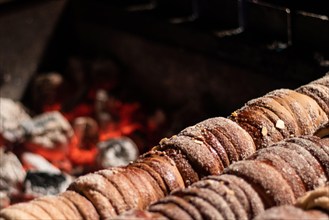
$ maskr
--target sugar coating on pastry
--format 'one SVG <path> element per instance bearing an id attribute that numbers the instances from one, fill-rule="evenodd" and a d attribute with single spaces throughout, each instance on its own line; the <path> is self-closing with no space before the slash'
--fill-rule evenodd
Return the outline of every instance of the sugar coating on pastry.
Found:
<path id="1" fill-rule="evenodd" d="M 296 198 L 297 198 L 305 194 L 306 190 L 302 181 L 298 174 L 296 173 L 295 169 L 290 166 L 290 164 L 285 161 L 279 156 L 273 153 L 269 152 L 264 152 L 263 150 L 259 150 L 251 157 L 248 159 L 259 160 L 265 162 L 272 166 L 281 173 L 282 176 L 287 182 L 292 189 Z"/>
<path id="2" fill-rule="evenodd" d="M 171 203 L 175 204 L 185 211 L 196 220 L 202 220 L 202 217 L 200 213 L 195 206 L 194 206 L 187 201 L 182 198 L 179 197 L 174 195 L 170 195 L 166 197 L 154 203 L 154 204 L 161 203 Z"/>
<path id="3" fill-rule="evenodd" d="M 157 200 L 163 197 L 164 195 L 160 193 L 161 194 L 157 193 L 162 191 L 158 188 L 160 187 L 156 188 L 157 185 L 153 185 L 150 180 L 146 177 L 144 171 L 140 170 L 137 168 L 127 166 L 127 171 L 124 175 L 130 180 L 135 187 L 141 199 L 140 199 L 142 203 L 141 205 L 142 209 L 145 209 L 148 205 Z"/>
<path id="4" fill-rule="evenodd" d="M 226 154 L 220 157 L 224 157 L 227 155 L 230 164 L 234 162 L 239 160 L 239 156 L 233 144 L 223 132 L 224 131 L 222 131 L 218 129 L 214 129 L 210 131 L 217 139 L 221 145 L 224 149 Z"/>
<path id="5" fill-rule="evenodd" d="M 166 195 L 168 194 L 168 190 L 167 189 L 164 181 L 158 172 L 157 172 L 148 165 L 144 163 L 139 162 L 135 162 L 130 165 L 133 166 L 134 166 L 139 168 L 145 171 L 154 179 L 161 189 L 164 195 Z"/>
<path id="6" fill-rule="evenodd" d="M 64 201 L 64 199 L 58 196 L 56 196 L 56 197 L 47 201 L 48 202 L 52 203 L 57 209 L 65 215 L 66 219 L 75 219 L 76 217 L 76 212 L 69 206 L 67 202 Z"/>
<path id="7" fill-rule="evenodd" d="M 129 167 L 136 170 L 136 175 L 137 173 L 142 182 L 147 182 L 151 185 L 149 186 L 152 187 L 155 194 L 156 198 L 161 198 L 165 196 L 162 190 L 159 185 L 151 175 L 146 171 L 140 168 L 132 166 L 127 166 Z"/>
<path id="8" fill-rule="evenodd" d="M 59 195 L 57 198 L 63 201 L 67 206 L 73 213 L 72 215 L 72 219 L 83 219 L 83 218 L 80 212 L 76 206 L 75 206 L 73 202 L 72 202 L 67 198 L 63 196 Z"/>
<path id="9" fill-rule="evenodd" d="M 288 102 L 289 107 L 292 109 L 298 124 L 302 130 L 304 135 L 313 134 L 314 131 L 325 122 L 328 121 L 328 117 L 321 107 L 318 104 L 315 100 L 308 96 L 291 90 L 285 89 L 279 89 L 281 90 L 276 90 L 271 93 L 269 93 L 281 97 L 285 99 L 282 101 Z"/>
<path id="10" fill-rule="evenodd" d="M 279 171 L 267 164 L 260 161 L 255 161 L 243 160 L 245 161 L 240 161 L 233 164 L 226 170 L 226 173 L 233 174 L 244 179 L 251 184 L 258 193 L 262 199 L 264 203 L 265 207 L 271 207 L 276 205 L 289 204 L 293 204 L 295 201 L 295 197 L 293 192 L 286 180 L 282 176 Z"/>
<path id="11" fill-rule="evenodd" d="M 184 210 L 180 208 L 180 207 L 173 203 L 158 203 L 151 206 L 150 206 L 148 210 L 152 212 L 157 212 L 162 214 L 168 218 L 171 219 L 180 219 L 193 220 L 193 218 Z"/>
<path id="12" fill-rule="evenodd" d="M 162 152 L 153 152 L 143 155 L 143 160 L 142 162 L 148 165 L 157 172 L 158 172 L 163 179 L 168 189 L 168 193 L 176 189 L 179 189 L 184 188 L 184 181 L 179 171 L 176 166 L 175 162 L 164 153 Z"/>
<path id="13" fill-rule="evenodd" d="M 115 219 L 118 220 L 136 219 L 137 220 L 169 220 L 169 219 L 160 213 L 156 212 L 150 212 L 145 210 L 133 209 L 126 212 L 119 216 L 116 216 Z"/>
<path id="14" fill-rule="evenodd" d="M 321 165 L 317 159 L 308 151 L 304 148 L 294 143 L 289 143 L 285 142 L 281 144 L 280 145 L 280 146 L 285 148 L 290 149 L 296 152 L 300 155 L 308 162 L 309 166 L 311 166 L 315 172 L 317 176 L 317 178 L 321 181 L 322 179 L 324 183 L 325 182 L 327 181 L 326 175 Z M 322 185 L 321 183 L 318 185 Z"/>
<path id="15" fill-rule="evenodd" d="M 237 124 L 231 120 L 226 118 L 220 117 L 213 117 L 215 118 L 210 118 L 201 122 L 200 122 L 193 126 L 188 127 L 179 133 L 179 135 L 189 135 L 194 134 L 198 136 L 202 135 L 202 130 L 207 130 L 211 132 L 212 130 L 217 129 L 221 130 L 230 141 L 235 147 L 237 151 L 241 158 L 240 159 L 245 158 L 250 155 L 254 152 L 256 148 L 254 143 L 252 139 L 248 133 Z"/>
<path id="16" fill-rule="evenodd" d="M 270 120 L 273 124 L 273 127 L 270 129 L 274 129 L 278 131 L 282 135 L 281 139 L 287 138 L 290 137 L 290 133 L 284 121 L 279 118 L 279 116 L 269 109 L 261 106 L 253 105 L 248 106 L 248 108 L 252 109 L 260 113 Z"/>
<path id="17" fill-rule="evenodd" d="M 138 208 L 143 205 L 142 204 L 141 199 L 138 195 L 137 191 L 131 182 L 123 173 L 123 172 L 127 172 L 125 169 L 121 168 L 110 168 L 112 169 L 108 169 L 97 171 L 97 174 L 106 178 L 106 180 L 110 182 L 118 191 L 122 197 L 124 201 L 124 205 L 123 210 L 128 210 L 134 208 Z"/>
<path id="18" fill-rule="evenodd" d="M 257 146 L 257 149 L 262 148 L 274 143 L 283 139 L 283 137 L 279 130 L 276 128 L 274 123 L 256 106 L 250 106 L 247 105 L 236 112 L 236 117 L 231 119 L 236 122 L 242 127 L 247 130 L 248 133 L 254 137 L 255 142 Z M 246 124 L 248 124 L 253 127 L 253 130 L 249 130 Z"/>
<path id="19" fill-rule="evenodd" d="M 180 150 L 176 149 L 169 148 L 164 151 L 174 162 L 175 162 L 176 166 L 180 173 L 184 181 L 185 187 L 187 187 L 200 179 L 197 171 L 189 162 L 185 154 L 183 154 Z"/>
<path id="20" fill-rule="evenodd" d="M 177 194 L 180 195 L 188 195 L 197 197 L 202 199 L 206 201 L 219 211 L 218 212 L 222 215 L 224 219 L 235 219 L 235 216 L 230 207 L 224 198 L 220 195 L 215 193 L 211 190 L 204 188 L 198 188 L 190 187 L 185 189 L 184 189 Z M 174 193 L 173 191 L 173 195 L 176 195 L 175 191 Z"/>
<path id="21" fill-rule="evenodd" d="M 301 135 L 301 132 L 299 127 L 293 115 L 290 111 L 289 109 L 288 109 L 272 97 L 267 96 L 263 96 L 255 99 L 250 100 L 246 105 L 249 106 L 256 106 L 268 109 L 268 110 L 273 112 L 274 114 L 278 116 L 279 119 L 283 121 L 284 125 L 289 134 L 289 136 L 296 136 Z"/>
<path id="22" fill-rule="evenodd" d="M 99 218 L 99 216 L 95 208 L 90 201 L 83 196 L 73 191 L 68 190 L 58 195 L 64 197 L 71 201 L 78 210 L 83 219 L 90 220 Z"/>
<path id="23" fill-rule="evenodd" d="M 319 145 L 310 140 L 301 137 L 299 138 L 295 138 L 287 139 L 286 142 L 290 142 L 295 143 L 299 145 L 309 151 L 319 162 L 323 168 L 323 169 L 326 174 L 327 178 L 329 178 L 329 156 L 323 148 L 324 146 L 320 144 Z"/>
<path id="24" fill-rule="evenodd" d="M 54 219 L 58 218 L 59 219 L 63 219 L 67 218 L 62 211 L 57 205 L 57 204 L 52 201 L 50 196 L 45 196 L 47 197 L 40 197 L 34 200 L 33 201 L 34 204 L 36 204 L 43 209 L 46 210 L 49 215 Z"/>
<path id="25" fill-rule="evenodd" d="M 221 173 L 219 162 L 214 158 L 212 153 L 209 150 L 204 144 L 204 143 L 196 139 L 186 136 L 174 136 L 169 139 L 163 139 L 160 144 L 162 149 L 164 150 L 169 147 L 173 146 L 177 149 L 181 150 L 187 157 L 191 164 L 197 167 L 203 172 L 199 174 L 208 175 L 213 174 L 217 174 Z"/>
<path id="26" fill-rule="evenodd" d="M 264 211 L 264 204 L 260 197 L 251 185 L 243 179 L 238 177 L 234 175 L 226 174 L 221 174 L 223 175 L 215 176 L 210 176 L 205 179 L 211 179 L 219 181 L 224 183 L 227 187 L 233 191 L 247 212 L 249 218 L 252 218 L 260 213 Z"/>
<path id="27" fill-rule="evenodd" d="M 0 213 L 0 219 L 11 220 L 15 219 L 19 219 L 26 220 L 24 219 L 33 220 L 37 220 L 38 218 L 26 212 L 21 210 L 8 207 L 6 208 L 1 210 Z"/>
<path id="28" fill-rule="evenodd" d="M 212 190 L 214 194 L 215 193 L 223 197 L 223 198 L 226 202 L 230 208 L 234 215 L 234 219 L 246 220 L 248 219 L 248 215 L 247 211 L 249 211 L 250 207 L 250 206 L 249 202 L 244 194 L 241 189 L 235 190 L 233 190 L 229 188 L 222 182 L 210 179 L 206 179 L 195 183 L 190 187 L 201 188 L 205 188 L 209 190 Z M 243 200 L 245 201 L 241 201 L 241 198 Z M 236 195 L 239 194 L 241 195 Z"/>
<path id="29" fill-rule="evenodd" d="M 323 179 L 317 175 L 313 167 L 309 165 L 305 158 L 293 150 L 283 147 L 280 144 L 282 143 L 278 143 L 270 147 L 262 150 L 265 152 L 270 152 L 279 156 L 293 168 L 302 180 L 307 191 L 314 189 L 316 187 L 323 185 Z"/>
<path id="30" fill-rule="evenodd" d="M 327 115 L 329 118 L 329 88 L 319 84 L 309 84 L 302 86 L 295 90 L 298 92 L 308 96 L 314 99 Z"/>
<path id="31" fill-rule="evenodd" d="M 225 167 L 229 166 L 230 163 L 229 158 L 224 147 L 216 137 L 211 131 L 207 129 L 203 129 L 201 132 L 203 137 L 204 137 L 208 144 L 212 146 L 216 152 L 220 159 L 220 165 L 223 170 L 224 170 Z"/>
<path id="32" fill-rule="evenodd" d="M 183 199 L 184 199 L 190 203 L 198 209 L 203 219 L 218 220 L 224 220 L 223 216 L 220 214 L 218 210 L 209 203 L 206 201 L 198 197 L 192 196 L 184 196 Z"/>
<path id="33" fill-rule="evenodd" d="M 117 196 L 118 193 L 114 187 L 108 181 L 105 177 L 99 174 L 95 173 L 90 173 L 90 174 L 77 178 L 69 187 L 69 189 L 75 191 L 84 195 L 91 201 L 96 208 L 98 212 L 102 211 L 102 216 L 113 216 L 117 215 L 117 211 L 121 209 L 126 211 L 129 207 L 119 199 L 115 200 L 115 205 L 112 204 L 113 195 Z M 100 203 L 100 201 L 96 201 L 96 198 L 103 200 L 105 200 L 104 204 L 101 204 L 98 210 L 95 202 Z M 101 210 L 99 209 L 106 204 L 105 208 Z M 124 208 L 117 208 L 118 204 Z M 90 192 L 92 191 L 98 191 L 96 192 Z"/>
<path id="34" fill-rule="evenodd" d="M 42 218 L 49 219 L 50 215 L 41 208 L 33 204 L 24 202 L 25 203 L 20 203 L 12 205 L 6 208 L 12 210 L 12 212 L 19 211 L 24 212 L 28 215 L 34 216 L 33 217 L 38 219 Z M 23 215 L 21 218 L 18 219 L 22 219 Z"/>
<path id="35" fill-rule="evenodd" d="M 271 92 L 266 95 L 272 97 L 275 99 L 281 104 L 283 105 L 290 110 L 301 131 L 303 135 L 312 134 L 314 131 L 314 127 L 313 127 L 311 119 L 307 112 L 305 111 L 305 107 L 302 105 L 301 100 L 303 99 L 297 99 L 296 96 L 298 94 L 303 95 L 301 94 L 296 92 L 292 90 L 284 89 L 279 89 Z M 310 98 L 308 99 L 316 102 Z M 303 98 L 308 96 L 304 96 Z"/>
<path id="36" fill-rule="evenodd" d="M 230 141 L 234 146 L 239 156 L 239 160 L 244 159 L 254 153 L 256 149 L 256 147 L 253 140 L 249 134 L 236 123 L 231 120 L 227 119 L 222 119 L 224 120 L 219 121 L 217 125 L 217 130 L 221 130 L 227 136 Z"/>

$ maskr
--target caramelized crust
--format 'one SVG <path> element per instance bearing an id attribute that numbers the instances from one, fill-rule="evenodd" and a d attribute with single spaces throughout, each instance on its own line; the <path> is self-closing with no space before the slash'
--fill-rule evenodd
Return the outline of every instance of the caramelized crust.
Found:
<path id="1" fill-rule="evenodd" d="M 279 156 L 280 157 L 286 162 L 294 169 L 301 179 L 307 191 L 314 189 L 314 188 L 323 184 L 321 179 L 317 178 L 316 172 L 315 172 L 313 167 L 310 166 L 303 156 L 292 150 L 282 147 L 281 147 L 280 143 L 279 143 L 274 146 L 269 148 L 263 149 L 262 152 L 269 152 Z"/>
<path id="2" fill-rule="evenodd" d="M 157 172 L 148 165 L 144 163 L 136 161 L 136 162 L 133 163 L 129 165 L 132 166 L 133 166 L 143 170 L 149 174 L 156 182 L 159 186 L 164 195 L 167 195 L 168 193 L 168 189 L 167 191 L 166 185 L 164 181 L 158 172 Z"/>
<path id="3" fill-rule="evenodd" d="M 168 193 L 176 189 L 179 189 L 184 188 L 184 182 L 181 175 L 178 170 L 174 161 L 165 154 L 166 153 L 160 152 L 151 152 L 144 155 L 143 156 L 143 162 L 151 167 L 157 172 L 158 172 L 163 179 L 168 189 Z"/>
<path id="4" fill-rule="evenodd" d="M 308 96 L 298 92 L 294 91 L 288 91 L 289 96 L 295 99 L 303 109 L 304 110 L 306 115 L 309 120 L 309 125 L 311 126 L 311 130 L 309 134 L 310 135 L 312 135 L 316 130 L 319 127 L 325 122 L 328 121 L 328 117 L 326 113 L 325 112 L 315 100 Z M 328 98 L 329 100 L 329 95 Z"/>
<path id="5" fill-rule="evenodd" d="M 232 120 L 236 121 L 241 127 L 245 127 L 245 124 L 248 124 L 255 128 L 257 128 L 250 131 L 254 137 L 254 138 L 258 139 L 257 144 L 258 142 L 258 148 L 262 148 L 274 143 L 282 140 L 283 138 L 282 134 L 276 129 L 275 124 L 273 124 L 271 120 L 266 117 L 258 108 L 251 106 L 246 106 L 246 107 L 241 109 L 241 110 L 236 111 L 236 115 Z"/>
<path id="6" fill-rule="evenodd" d="M 31 203 L 19 203 L 8 207 L 10 209 L 14 211 L 19 211 L 24 212 L 28 215 L 30 215 L 34 217 L 36 219 L 49 219 L 50 215 L 38 206 L 35 205 Z"/>
<path id="7" fill-rule="evenodd" d="M 265 207 L 271 207 L 276 205 L 289 204 L 293 204 L 295 201 L 295 197 L 292 190 L 289 185 L 279 172 L 271 166 L 264 163 L 260 161 L 250 161 L 246 160 L 244 161 L 240 161 L 233 164 L 226 170 L 226 173 L 233 174 L 244 179 L 251 184 L 263 200 Z M 268 175 L 264 175 L 265 172 Z"/>
<path id="8" fill-rule="evenodd" d="M 326 114 L 329 118 L 329 104 L 328 106 L 329 100 L 329 87 L 326 87 L 322 85 L 316 84 L 308 84 L 298 88 L 296 91 L 303 94 L 308 96 L 315 100 L 322 109 Z"/>
<path id="9" fill-rule="evenodd" d="M 127 166 L 127 171 L 125 176 L 129 179 L 134 186 L 138 194 L 141 199 L 141 209 L 145 209 L 148 205 L 162 197 L 158 197 L 157 193 L 156 193 L 154 188 L 147 179 L 143 177 L 143 173 L 139 170 L 136 168 Z"/>
<path id="10" fill-rule="evenodd" d="M 226 118 L 220 117 L 216 117 L 214 118 L 210 118 L 199 123 L 193 126 L 188 127 L 179 133 L 178 135 L 182 135 L 194 137 L 198 137 L 202 139 L 208 141 L 204 135 L 204 131 L 220 130 L 229 140 L 234 146 L 240 158 L 243 159 L 250 155 L 254 152 L 256 148 L 252 139 L 248 133 L 237 124 L 230 120 Z M 207 135 L 210 136 L 211 133 Z"/>
<path id="11" fill-rule="evenodd" d="M 125 203 L 122 203 L 123 207 L 121 207 L 121 210 L 128 210 L 134 208 L 139 208 L 143 205 L 141 199 L 143 199 L 138 196 L 138 192 L 134 186 L 128 178 L 122 173 L 127 171 L 126 170 L 122 168 L 113 168 L 109 169 L 103 170 L 97 172 L 97 174 L 101 176 L 106 178 L 118 191 L 122 197 L 124 202 Z"/>
<path id="12" fill-rule="evenodd" d="M 97 212 L 91 202 L 84 197 L 77 193 L 73 191 L 68 190 L 68 191 L 62 193 L 58 196 L 64 197 L 71 201 L 73 205 L 77 208 L 82 218 L 83 219 L 88 220 L 99 219 L 99 216 Z M 57 218 L 59 217 L 54 217 Z"/>
<path id="13" fill-rule="evenodd" d="M 285 143 L 280 144 L 280 146 L 294 151 L 297 153 L 306 160 L 309 166 L 312 167 L 316 174 L 316 178 L 320 181 L 319 185 L 323 185 L 326 180 L 326 175 L 320 163 L 314 157 L 309 151 L 302 147 L 296 144 L 292 143 L 287 144 L 289 143 L 283 142 Z M 322 180 L 322 184 L 321 182 Z"/>
<path id="14" fill-rule="evenodd" d="M 139 187 L 142 187 L 147 190 L 149 186 L 150 187 L 154 190 L 151 191 L 155 194 L 150 198 L 156 199 L 154 201 L 164 197 L 164 194 L 157 182 L 154 179 L 148 172 L 140 168 L 133 166 L 128 166 L 129 168 L 135 170 L 135 174 L 139 177 L 142 185 L 139 185 Z M 147 184 L 147 187 L 143 186 L 144 182 Z"/>
<path id="15" fill-rule="evenodd" d="M 233 190 L 227 187 L 224 183 L 225 182 L 219 182 L 215 180 L 209 179 L 205 179 L 207 180 L 200 181 L 193 184 L 192 187 L 194 187 L 198 189 L 201 188 L 205 188 L 209 190 L 212 190 L 214 194 L 215 193 L 223 197 L 223 198 L 230 208 L 234 215 L 234 219 L 246 220 L 248 219 L 248 215 L 247 211 L 249 211 L 250 207 L 249 201 L 241 189 L 238 188 L 238 190 Z M 243 201 L 240 201 L 241 197 Z"/>
<path id="16" fill-rule="evenodd" d="M 199 174 L 203 176 L 213 174 L 217 174 L 221 173 L 220 168 L 219 162 L 215 159 L 213 155 L 203 142 L 192 138 L 187 136 L 174 136 L 169 139 L 163 139 L 160 144 L 161 150 L 164 150 L 173 145 L 175 148 L 180 150 L 186 155 L 189 162 L 201 172 Z"/>
<path id="17" fill-rule="evenodd" d="M 234 146 L 222 131 L 218 129 L 212 129 L 210 132 L 214 135 L 223 147 L 225 150 L 227 157 L 228 155 L 229 162 L 230 164 L 236 162 L 234 161 L 238 161 L 239 156 Z M 224 156 L 225 158 L 225 155 Z"/>
<path id="18" fill-rule="evenodd" d="M 203 129 L 201 132 L 203 137 L 204 137 L 208 144 L 212 146 L 216 152 L 220 159 L 220 165 L 223 170 L 224 170 L 224 168 L 230 165 L 229 157 L 228 156 L 225 149 L 218 139 L 216 137 L 211 131 L 207 129 Z"/>
<path id="19" fill-rule="evenodd" d="M 235 218 L 234 214 L 224 198 L 220 195 L 215 193 L 211 190 L 204 188 L 199 188 L 189 187 L 191 188 L 187 188 L 180 191 L 173 192 L 173 195 L 184 197 L 182 196 L 191 196 L 195 197 L 200 198 L 207 202 L 212 206 L 222 215 L 224 219 L 235 219 Z"/>
<path id="20" fill-rule="evenodd" d="M 289 108 L 300 129 L 301 129 L 302 135 L 311 135 L 323 122 L 328 120 L 328 118 L 318 104 L 311 98 L 307 96 L 292 90 L 284 89 L 280 89 L 271 92 L 266 95 L 272 97 L 287 108 Z"/>
<path id="21" fill-rule="evenodd" d="M 223 216 L 218 212 L 218 210 L 209 203 L 206 201 L 198 197 L 192 196 L 187 196 L 185 194 L 183 198 L 198 209 L 203 219 L 216 220 L 224 220 Z"/>
<path id="22" fill-rule="evenodd" d="M 80 213 L 76 206 L 68 199 L 66 197 L 59 195 L 57 198 L 63 201 L 63 203 L 65 203 L 68 208 L 72 211 L 72 217 L 70 218 L 74 219 L 78 219 L 76 220 L 80 219 L 82 220 L 83 218 Z"/>
<path id="23" fill-rule="evenodd" d="M 149 207 L 149 211 L 153 212 L 157 212 L 160 213 L 165 216 L 169 219 L 173 220 L 180 219 L 193 220 L 193 218 L 184 210 L 180 208 L 180 207 L 173 203 L 167 202 L 169 203 L 158 203 L 153 205 Z"/>
<path id="24" fill-rule="evenodd" d="M 256 106 L 261 107 L 267 109 L 272 112 L 279 117 L 279 119 L 283 121 L 284 123 L 284 127 L 283 129 L 287 131 L 289 133 L 289 137 L 301 135 L 301 133 L 297 123 L 294 118 L 293 114 L 281 104 L 274 99 L 274 98 L 267 96 L 262 96 L 264 97 L 257 98 L 250 101 L 245 105 L 250 106 Z"/>
<path id="25" fill-rule="evenodd" d="M 190 215 L 192 219 L 197 220 L 202 220 L 202 217 L 198 210 L 192 205 L 183 199 L 177 196 L 173 195 L 170 195 L 160 200 L 153 204 L 164 203 L 172 203 L 176 205 L 185 211 Z"/>
<path id="26" fill-rule="evenodd" d="M 32 203 L 36 204 L 44 210 L 47 210 L 47 212 L 52 218 L 53 219 L 64 219 L 67 217 L 61 211 L 57 205 L 57 204 L 53 202 L 48 198 L 50 197 L 40 197 L 42 198 L 38 198 L 32 201 L 34 202 Z"/>
<path id="27" fill-rule="evenodd" d="M 24 211 L 17 209 L 9 207 L 8 208 L 2 209 L 0 213 L 0 218 L 3 219 L 7 220 L 18 219 L 25 219 L 34 220 L 38 220 L 38 218 Z"/>
<path id="28" fill-rule="evenodd" d="M 279 156 L 271 152 L 265 152 L 261 150 L 257 152 L 251 157 L 249 159 L 262 161 L 263 162 L 272 166 L 278 171 L 280 172 L 282 176 L 287 182 L 293 191 L 295 196 L 295 198 L 297 198 L 305 194 L 306 190 L 302 180 L 296 172 L 294 168 L 291 167 L 289 163 L 288 163 Z"/>
<path id="29" fill-rule="evenodd" d="M 109 217 L 117 215 L 117 213 L 114 207 L 111 202 L 112 197 L 115 192 L 115 189 L 113 190 L 114 187 L 109 183 L 105 177 L 99 174 L 94 173 L 84 176 L 80 177 L 73 182 L 69 187 L 70 190 L 75 191 L 87 197 L 92 203 L 96 208 L 99 214 L 103 217 Z M 113 193 L 108 190 L 112 189 Z M 121 209 L 128 209 L 125 207 Z M 102 202 L 98 200 L 100 198 Z M 120 202 L 120 200 L 117 201 Z"/>
<path id="30" fill-rule="evenodd" d="M 170 220 L 159 212 L 149 212 L 151 211 L 133 209 L 133 210 L 128 211 L 121 215 L 116 217 L 115 219 L 118 220 L 125 220 L 129 219 L 138 220 Z"/>
<path id="31" fill-rule="evenodd" d="M 233 191 L 235 195 L 239 200 L 245 209 L 248 215 L 249 220 L 250 219 L 262 212 L 264 211 L 264 205 L 261 199 L 257 193 L 252 186 L 243 179 L 233 175 L 227 174 L 221 174 L 223 175 L 215 176 L 210 176 L 205 179 L 209 179 L 217 181 L 218 181 L 226 186 L 231 190 Z"/>
<path id="32" fill-rule="evenodd" d="M 245 158 L 249 156 L 256 151 L 256 147 L 251 137 L 248 132 L 247 132 L 243 129 L 236 123 L 228 119 L 222 119 L 217 125 L 217 129 L 222 131 L 234 146 L 239 156 L 239 160 L 245 159 Z"/>
<path id="33" fill-rule="evenodd" d="M 176 166 L 180 173 L 184 181 L 184 183 L 186 187 L 199 180 L 198 172 L 195 170 L 194 170 L 192 166 L 189 162 L 184 154 L 182 154 L 180 150 L 168 148 L 164 152 L 175 162 Z"/>
<path id="34" fill-rule="evenodd" d="M 329 178 L 329 156 L 323 148 L 325 148 L 325 146 L 320 144 L 317 144 L 310 140 L 309 140 L 302 137 L 300 138 L 295 138 L 287 139 L 286 142 L 291 143 L 295 143 L 309 151 L 318 161 L 326 174 L 327 178 Z"/>

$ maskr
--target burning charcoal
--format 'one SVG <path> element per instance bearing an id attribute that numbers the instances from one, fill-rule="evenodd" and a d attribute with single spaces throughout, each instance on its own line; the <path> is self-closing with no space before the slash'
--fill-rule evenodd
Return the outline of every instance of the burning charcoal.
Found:
<path id="1" fill-rule="evenodd" d="M 31 170 L 31 169 L 34 170 L 41 172 L 45 172 L 57 174 L 61 173 L 61 172 L 58 168 L 53 165 L 43 157 L 37 154 L 32 153 L 28 152 L 24 152 L 22 156 L 22 163 Z"/>
<path id="2" fill-rule="evenodd" d="M 87 117 L 80 117 L 76 118 L 73 124 L 73 127 L 75 134 L 70 144 L 69 151 L 69 157 L 71 162 L 74 166 L 75 170 L 75 173 L 86 172 L 85 168 L 89 171 L 95 167 L 95 160 L 98 150 L 96 146 L 98 139 L 98 133 L 99 131 L 98 126 L 95 120 L 91 118 Z"/>
<path id="3" fill-rule="evenodd" d="M 5 152 L 4 150 L 5 149 L 0 147 L 0 191 L 5 192 L 9 195 L 13 193 L 17 192 L 18 189 L 15 187 L 20 183 L 22 183 L 24 179 L 26 174 L 24 170 L 22 165 L 18 159 L 13 153 L 9 152 Z"/>
<path id="4" fill-rule="evenodd" d="M 108 167 L 117 166 L 123 166 L 129 164 L 129 162 L 136 160 L 139 154 L 138 149 L 136 145 L 130 138 L 126 137 L 119 137 L 121 138 L 116 138 L 105 141 L 98 144 L 99 149 L 100 149 L 99 153 L 97 157 L 97 161 L 100 166 L 104 168 Z"/>
<path id="5" fill-rule="evenodd" d="M 21 123 L 21 125 L 25 132 L 28 137 L 28 145 L 32 146 L 45 147 L 43 148 L 53 149 L 59 146 L 63 146 L 68 143 L 68 139 L 72 136 L 73 132 L 72 128 L 66 119 L 58 112 L 49 112 L 36 117 L 32 120 Z"/>
<path id="6" fill-rule="evenodd" d="M 59 73 L 55 72 L 50 72 L 50 73 L 39 75 L 35 80 L 33 86 L 33 91 L 32 93 L 34 109 L 38 112 L 42 111 L 44 107 L 49 106 L 56 104 L 57 100 L 59 96 L 59 91 L 63 83 L 63 79 L 61 75 Z"/>
<path id="7" fill-rule="evenodd" d="M 99 90 L 98 90 L 96 94 L 95 107 L 95 111 L 96 117 L 101 127 L 103 128 L 112 120 L 112 116 L 111 115 L 108 111 L 108 105 L 109 97 L 106 91 L 101 89 Z"/>
<path id="8" fill-rule="evenodd" d="M 76 136 L 77 136 L 80 147 L 84 149 L 88 149 L 93 146 L 98 142 L 98 135 L 99 129 L 96 121 L 93 119 L 89 117 L 79 117 L 74 121 L 73 126 L 73 128 Z"/>
<path id="9" fill-rule="evenodd" d="M 56 195 L 62 192 L 64 192 L 69 185 L 73 180 L 72 177 L 67 175 L 63 173 L 56 173 L 58 174 L 53 173 L 34 171 L 28 171 L 26 177 L 24 181 L 24 190 L 25 194 L 30 195 L 37 197 L 45 195 Z"/>
<path id="10" fill-rule="evenodd" d="M 24 131 L 19 127 L 20 122 L 30 120 L 30 116 L 26 113 L 22 105 L 19 103 L 9 99 L 4 98 L 0 98 L 0 122 L 1 120 L 0 127 L 0 136 L 4 136 L 2 137 L 8 141 L 13 142 L 15 142 L 21 140 L 24 135 Z"/>

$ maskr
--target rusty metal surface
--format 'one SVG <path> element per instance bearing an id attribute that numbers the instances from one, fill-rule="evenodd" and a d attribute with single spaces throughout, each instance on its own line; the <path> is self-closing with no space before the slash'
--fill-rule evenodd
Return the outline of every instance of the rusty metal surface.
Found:
<path id="1" fill-rule="evenodd" d="M 53 31 L 64 8 L 66 1 L 62 0 L 57 1 L 13 1 L 0 5 L 0 79 L 1 97 L 5 97 L 15 99 L 15 100 L 20 99 L 28 83 L 30 78 L 36 71 L 40 60 L 43 55 L 44 50 L 53 33 Z"/>

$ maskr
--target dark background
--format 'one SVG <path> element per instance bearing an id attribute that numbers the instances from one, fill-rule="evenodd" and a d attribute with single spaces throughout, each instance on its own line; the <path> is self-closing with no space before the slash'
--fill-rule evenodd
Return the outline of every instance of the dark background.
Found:
<path id="1" fill-rule="evenodd" d="M 304 1 L 300 3 L 289 1 L 179 0 L 114 0 L 102 1 L 98 0 L 42 1 L 0 1 L 0 70 L 1 96 L 19 100 L 27 99 L 31 79 L 37 74 L 55 70 L 65 75 L 68 59 L 73 56 L 88 60 L 97 59 L 112 59 L 120 68 L 121 79 L 131 98 L 138 99 L 142 104 L 158 106 L 170 114 L 174 129 L 178 130 L 206 118 L 214 116 L 226 116 L 236 109 L 242 107 L 245 102 L 277 88 L 296 88 L 322 76 L 329 70 L 329 14 L 325 6 L 325 1 Z"/>

